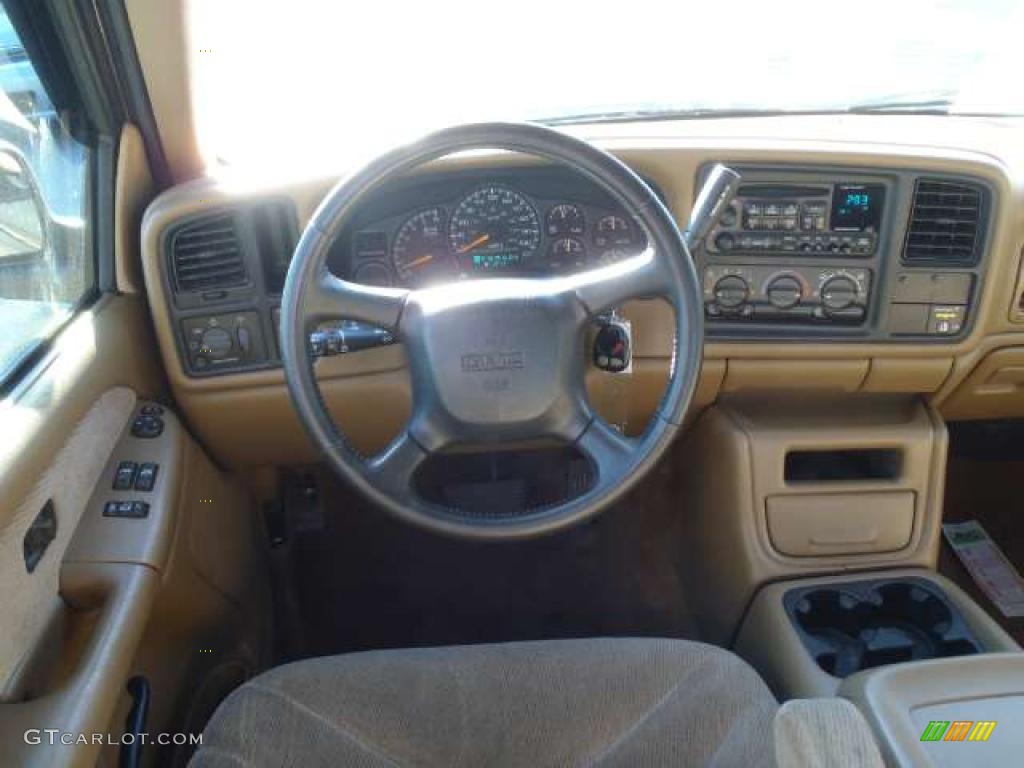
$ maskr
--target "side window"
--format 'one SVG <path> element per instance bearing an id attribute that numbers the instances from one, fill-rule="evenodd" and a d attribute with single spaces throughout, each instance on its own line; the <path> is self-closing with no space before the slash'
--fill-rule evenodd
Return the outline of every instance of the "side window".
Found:
<path id="1" fill-rule="evenodd" d="M 4 8 L 0 4 L 0 383 L 4 382 L 21 360 L 41 341 L 47 338 L 95 291 L 96 277 L 88 219 L 89 203 L 88 194 L 89 150 L 66 133 Z"/>

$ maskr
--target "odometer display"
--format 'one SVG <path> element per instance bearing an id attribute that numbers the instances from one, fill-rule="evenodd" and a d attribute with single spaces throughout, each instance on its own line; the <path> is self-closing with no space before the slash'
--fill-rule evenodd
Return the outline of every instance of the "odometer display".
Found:
<path id="1" fill-rule="evenodd" d="M 451 250 L 458 258 L 464 269 L 476 271 L 502 270 L 517 267 L 532 256 L 539 246 L 541 235 L 540 223 L 536 211 L 523 195 L 511 189 L 500 186 L 487 186 L 474 191 L 460 202 L 453 211 L 450 223 L 449 242 Z"/>

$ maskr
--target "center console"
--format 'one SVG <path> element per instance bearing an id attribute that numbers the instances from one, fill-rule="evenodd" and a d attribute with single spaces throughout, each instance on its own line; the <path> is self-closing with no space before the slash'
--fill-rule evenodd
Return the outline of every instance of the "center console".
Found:
<path id="1" fill-rule="evenodd" d="M 991 208 L 989 188 L 978 180 L 955 177 L 934 178 L 907 172 L 882 173 L 853 168 L 738 167 L 743 179 L 737 196 L 695 254 L 701 275 L 708 336 L 749 340 L 778 338 L 904 341 L 940 341 L 959 338 L 969 330 L 980 277 Z"/>
<path id="2" fill-rule="evenodd" d="M 898 569 L 868 574 L 815 577 L 774 583 L 762 588 L 752 602 L 734 644 L 738 653 L 753 664 L 780 698 L 832 696 L 856 675 L 902 663 L 955 658 L 966 661 L 988 653 L 1021 651 L 1014 641 L 970 597 L 949 580 L 928 569 Z"/>

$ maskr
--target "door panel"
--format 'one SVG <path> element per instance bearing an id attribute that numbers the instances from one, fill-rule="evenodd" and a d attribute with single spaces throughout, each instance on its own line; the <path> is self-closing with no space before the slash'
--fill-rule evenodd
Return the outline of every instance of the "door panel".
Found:
<path id="1" fill-rule="evenodd" d="M 39 474 L 36 484 L 17 507 L 13 509 L 0 532 L 0 600 L 5 608 L 5 620 L 0 628 L 0 691 L 10 692 L 10 685 L 25 657 L 52 617 L 58 590 L 61 558 L 80 519 L 84 506 L 135 404 L 135 392 L 127 387 L 118 386 L 104 392 L 77 424 L 70 425 L 67 440 L 48 466 Z M 47 503 L 52 503 L 57 522 L 55 536 L 30 574 L 22 554 L 23 539 L 33 521 Z"/>

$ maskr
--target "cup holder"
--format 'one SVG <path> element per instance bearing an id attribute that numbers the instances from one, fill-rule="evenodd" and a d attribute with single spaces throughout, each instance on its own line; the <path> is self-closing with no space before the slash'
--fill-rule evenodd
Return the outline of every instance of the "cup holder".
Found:
<path id="1" fill-rule="evenodd" d="M 820 667 L 830 675 L 843 678 L 861 670 L 898 662 L 974 654 L 979 652 L 979 647 L 962 618 L 937 586 L 923 579 L 908 578 L 895 580 L 876 580 L 790 590 L 785 596 L 784 605 L 805 646 Z"/>

